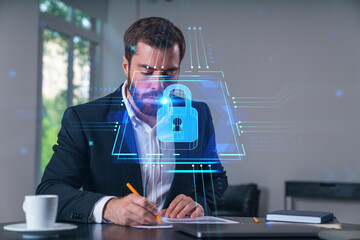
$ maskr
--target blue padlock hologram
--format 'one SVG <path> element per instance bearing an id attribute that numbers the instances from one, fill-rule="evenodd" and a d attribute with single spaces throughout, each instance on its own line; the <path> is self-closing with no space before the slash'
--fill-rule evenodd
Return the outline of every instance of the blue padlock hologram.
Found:
<path id="1" fill-rule="evenodd" d="M 173 84 L 164 89 L 163 97 L 170 99 L 166 104 L 157 111 L 157 136 L 158 140 L 164 143 L 190 143 L 197 142 L 198 138 L 198 111 L 192 107 L 192 101 L 191 92 L 189 88 L 184 85 L 180 84 Z M 177 90 L 179 90 L 183 92 L 185 96 L 184 100 L 185 102 L 185 106 L 173 106 L 171 99 L 171 94 Z M 195 146 L 192 144 L 193 148 Z"/>

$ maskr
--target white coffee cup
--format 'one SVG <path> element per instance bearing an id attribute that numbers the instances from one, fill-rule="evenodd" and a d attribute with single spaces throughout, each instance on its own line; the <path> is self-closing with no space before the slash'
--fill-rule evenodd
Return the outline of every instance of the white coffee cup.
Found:
<path id="1" fill-rule="evenodd" d="M 49 228 L 53 227 L 55 223 L 58 206 L 58 195 L 27 195 L 23 204 L 23 209 L 25 213 L 27 228 L 30 229 L 40 229 Z"/>

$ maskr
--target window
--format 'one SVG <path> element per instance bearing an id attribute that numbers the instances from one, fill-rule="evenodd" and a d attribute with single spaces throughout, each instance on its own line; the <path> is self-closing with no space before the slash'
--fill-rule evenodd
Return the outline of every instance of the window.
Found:
<path id="1" fill-rule="evenodd" d="M 71 22 L 71 7 L 67 6 L 67 5 L 60 1 L 54 0 L 41 0 L 40 3 L 40 12 L 48 13 L 53 15 L 57 17 L 66 21 Z"/>
<path id="2" fill-rule="evenodd" d="M 61 126 L 61 120 L 65 109 L 70 106 L 84 103 L 94 96 L 91 90 L 98 85 L 99 60 L 101 43 L 100 32 L 101 22 L 78 9 L 73 8 L 58 0 L 41 0 L 39 5 L 40 11 L 40 23 L 41 59 L 40 64 L 41 74 L 40 78 L 41 86 L 41 112 L 42 116 L 40 129 L 41 135 L 38 140 L 38 149 L 40 161 L 40 170 L 41 176 L 53 153 L 52 146 L 57 142 L 57 135 Z"/>

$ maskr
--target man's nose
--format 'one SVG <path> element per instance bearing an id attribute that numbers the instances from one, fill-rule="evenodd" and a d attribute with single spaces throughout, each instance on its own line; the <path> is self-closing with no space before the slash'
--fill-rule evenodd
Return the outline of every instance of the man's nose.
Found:
<path id="1" fill-rule="evenodd" d="M 152 84 L 152 88 L 158 90 L 164 90 L 164 81 L 161 75 L 163 74 L 163 73 L 159 71 L 160 72 L 154 72 L 152 78 L 151 77 Z"/>

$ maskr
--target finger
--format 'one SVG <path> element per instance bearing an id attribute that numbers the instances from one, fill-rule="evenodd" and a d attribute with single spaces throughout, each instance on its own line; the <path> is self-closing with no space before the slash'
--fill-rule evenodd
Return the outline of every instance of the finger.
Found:
<path id="1" fill-rule="evenodd" d="M 130 214 L 127 217 L 133 221 L 141 225 L 153 225 L 157 223 L 157 221 L 154 215 L 142 207 L 136 204 L 132 203 L 128 205 L 130 206 L 129 207 L 128 210 Z"/>
<path id="2" fill-rule="evenodd" d="M 159 213 L 155 207 L 151 206 L 150 208 L 148 204 L 146 207 L 138 205 L 135 202 L 134 204 L 139 208 L 133 208 L 137 210 L 135 211 L 137 212 L 133 213 L 137 215 L 137 218 L 133 220 L 135 220 L 142 225 L 156 225 L 158 220 L 157 220 L 155 216 Z M 140 203 L 143 204 L 143 203 L 144 202 Z M 150 209 L 151 211 L 151 212 L 149 211 Z"/>
<path id="3" fill-rule="evenodd" d="M 156 213 L 157 215 L 159 212 L 159 211 L 157 207 L 156 208 L 156 203 L 154 202 L 150 202 L 151 206 L 151 207 Z"/>
<path id="4" fill-rule="evenodd" d="M 121 214 L 122 215 L 118 216 L 118 221 L 115 223 L 118 224 L 128 226 L 135 225 L 139 225 L 137 221 L 135 220 L 139 217 L 129 208 L 137 208 L 137 206 L 134 206 L 130 203 L 124 210 Z"/>
<path id="5" fill-rule="evenodd" d="M 139 225 L 139 223 L 131 219 L 126 219 L 123 224 L 120 225 L 130 226 Z"/>
<path id="6" fill-rule="evenodd" d="M 200 216 L 204 216 L 204 215 L 203 211 L 201 207 L 197 206 L 195 211 L 192 213 L 190 217 L 193 218 L 199 217 Z"/>
<path id="7" fill-rule="evenodd" d="M 139 206 L 143 207 L 144 208 L 150 212 L 154 215 L 157 215 L 158 211 L 155 205 L 155 203 L 151 203 L 148 199 L 134 194 L 134 196 L 132 196 L 132 202 L 133 202 Z"/>
<path id="8" fill-rule="evenodd" d="M 186 215 L 190 215 L 191 213 L 195 211 L 197 206 L 195 202 L 191 202 L 189 203 L 177 214 L 177 218 L 182 218 L 186 216 Z"/>
<path id="9" fill-rule="evenodd" d="M 148 211 L 144 210 L 142 211 L 144 212 L 138 211 L 140 212 L 131 212 L 132 215 L 131 220 L 135 222 L 136 224 L 134 225 L 155 225 L 157 224 L 157 220 L 154 215 L 150 214 Z"/>
<path id="10" fill-rule="evenodd" d="M 156 206 L 156 203 L 152 202 L 151 203 L 148 199 L 148 201 L 145 207 L 146 207 L 146 209 L 150 212 L 155 215 L 157 215 L 159 211 L 158 210 Z"/>
<path id="11" fill-rule="evenodd" d="M 155 217 L 148 211 L 142 207 L 133 203 L 129 204 L 126 215 L 127 218 L 130 219 L 135 222 L 141 224 L 148 224 L 152 222 L 155 222 Z"/>
<path id="12" fill-rule="evenodd" d="M 126 224 L 123 224 L 127 226 L 142 225 L 156 225 L 154 224 L 148 223 L 137 218 L 133 218 L 135 219 L 128 219 L 126 220 Z"/>
<path id="13" fill-rule="evenodd" d="M 159 215 L 161 216 L 165 216 L 165 213 L 167 209 L 164 209 L 160 211 Z"/>
<path id="14" fill-rule="evenodd" d="M 190 212 L 189 211 L 187 215 L 189 216 L 194 212 L 195 212 L 197 208 L 201 208 L 200 209 L 202 213 L 202 208 L 200 204 L 199 206 L 199 204 L 195 202 L 196 206 L 196 208 L 192 209 Z"/>
<path id="15" fill-rule="evenodd" d="M 167 210 L 165 214 L 166 217 L 170 217 L 170 215 L 177 205 L 182 199 L 186 197 L 184 194 L 181 194 L 179 195 L 172 201 Z"/>
<path id="16" fill-rule="evenodd" d="M 184 198 L 181 202 L 178 203 L 178 204 L 175 208 L 170 215 L 170 216 L 175 218 L 176 217 L 177 217 L 180 212 L 188 205 L 191 205 L 191 209 L 195 208 L 196 206 L 195 202 L 189 197 Z"/>

